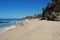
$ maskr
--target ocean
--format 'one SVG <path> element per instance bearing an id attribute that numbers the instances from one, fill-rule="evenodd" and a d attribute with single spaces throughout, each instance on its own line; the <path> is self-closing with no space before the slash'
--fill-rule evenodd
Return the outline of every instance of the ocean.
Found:
<path id="1" fill-rule="evenodd" d="M 4 22 L 2 23 L 0 23 L 0 33 L 2 33 L 10 29 L 15 28 L 16 23 L 21 22 L 26 19 L 0 19 L 0 22 Z"/>

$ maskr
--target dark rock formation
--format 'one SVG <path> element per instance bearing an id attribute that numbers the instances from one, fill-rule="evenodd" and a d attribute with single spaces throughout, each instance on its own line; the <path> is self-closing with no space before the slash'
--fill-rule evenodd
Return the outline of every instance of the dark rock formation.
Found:
<path id="1" fill-rule="evenodd" d="M 52 3 L 48 3 L 47 6 L 45 9 L 44 8 L 42 9 L 43 10 L 43 13 L 42 13 L 42 19 L 53 20 L 54 21 L 54 20 L 58 20 L 58 18 L 57 18 L 57 12 L 59 12 L 60 11 L 60 9 L 59 9 L 60 7 L 59 6 L 60 6 L 59 2 L 60 3 L 60 1 L 59 0 L 52 0 Z M 58 5 L 59 4 L 59 5 Z M 58 7 L 57 6 L 58 6 Z M 58 11 L 57 11 L 58 10 Z"/>
<path id="2" fill-rule="evenodd" d="M 0 24 L 3 23 L 9 23 L 7 22 L 0 22 Z"/>

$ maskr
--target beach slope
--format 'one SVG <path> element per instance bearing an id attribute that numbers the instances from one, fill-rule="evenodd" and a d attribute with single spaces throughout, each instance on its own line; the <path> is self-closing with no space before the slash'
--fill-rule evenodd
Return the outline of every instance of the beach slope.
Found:
<path id="1" fill-rule="evenodd" d="M 60 22 L 55 21 L 51 21 L 41 20 L 39 22 L 39 19 L 33 19 L 29 20 L 26 21 L 26 19 L 24 22 L 16 24 L 16 28 L 11 29 L 1 34 L 0 35 L 0 40 L 60 40 Z"/>

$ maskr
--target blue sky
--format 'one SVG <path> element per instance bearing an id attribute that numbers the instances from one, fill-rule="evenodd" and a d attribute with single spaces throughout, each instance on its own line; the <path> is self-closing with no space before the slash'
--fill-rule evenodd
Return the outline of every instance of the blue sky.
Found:
<path id="1" fill-rule="evenodd" d="M 51 2 L 51 0 L 0 0 L 0 18 L 22 18 L 29 15 L 37 14 L 42 13 L 42 8 L 45 7 L 46 7 L 47 3 Z"/>

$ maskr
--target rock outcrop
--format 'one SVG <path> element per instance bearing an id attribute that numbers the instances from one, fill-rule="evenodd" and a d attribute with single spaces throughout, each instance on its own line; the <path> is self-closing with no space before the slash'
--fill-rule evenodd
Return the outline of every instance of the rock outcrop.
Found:
<path id="1" fill-rule="evenodd" d="M 59 11 L 60 13 L 60 0 L 52 0 L 52 2 L 47 4 L 46 8 L 42 8 L 43 12 L 42 15 L 42 19 L 51 20 L 56 21 L 60 19 L 58 18 L 60 15 Z"/>

